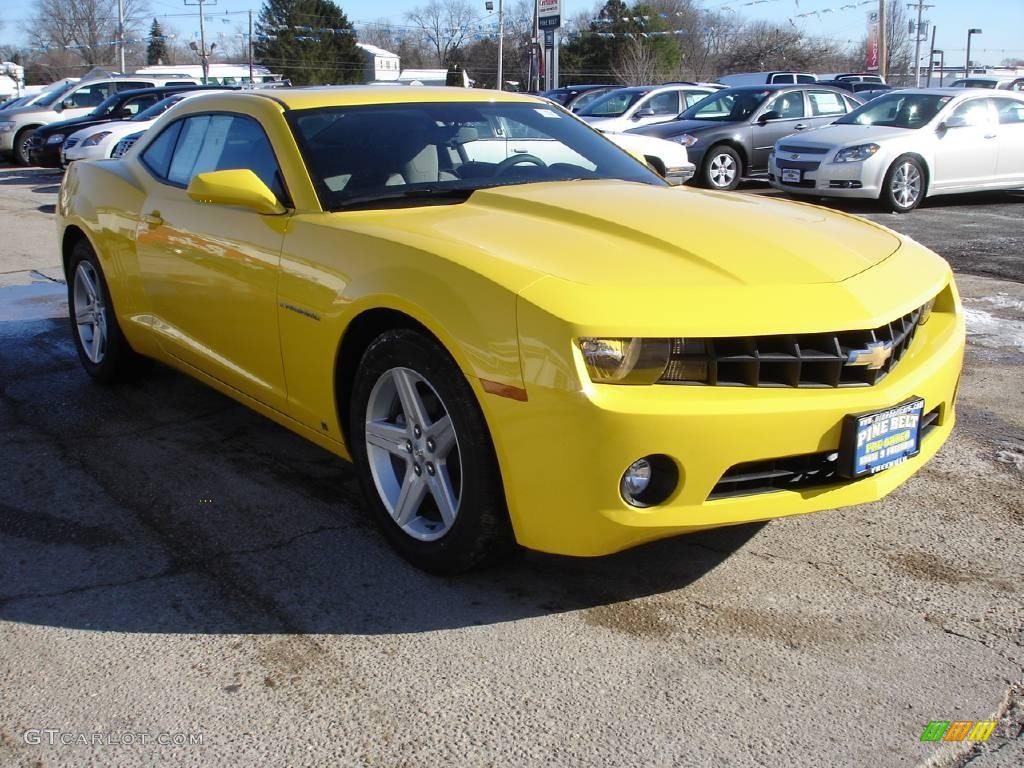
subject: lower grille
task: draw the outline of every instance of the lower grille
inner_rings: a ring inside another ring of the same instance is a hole
[[[754,387],[825,388],[872,386],[889,374],[907,352],[916,333],[922,309],[920,308],[879,328],[828,333],[676,340],[669,363],[658,383],[693,385]],[[857,365],[862,355],[878,352],[879,366]]]
[[[736,465],[726,471],[707,497],[709,501],[720,499],[759,494],[785,490],[799,490],[855,482],[839,475],[839,453],[833,450],[824,452],[750,462]],[[941,405],[924,415],[920,427],[921,441],[939,424]]]
[[[812,171],[817,170],[820,166],[820,162],[814,161],[795,161],[776,158],[776,166],[781,169],[798,169],[802,171]]]

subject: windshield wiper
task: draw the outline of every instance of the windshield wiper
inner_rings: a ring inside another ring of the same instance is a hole
[[[398,207],[409,204],[418,205],[430,202],[436,202],[440,204],[451,204],[466,201],[476,188],[427,187],[417,189],[397,191],[389,193],[357,196],[340,201],[332,210],[346,210],[356,208],[377,208]]]

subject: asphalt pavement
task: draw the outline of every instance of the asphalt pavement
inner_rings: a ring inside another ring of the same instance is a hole
[[[386,546],[362,512],[355,475],[348,465],[206,387],[159,366],[122,389],[95,387],[80,369],[69,335],[52,215],[59,175],[0,167],[0,703],[0,765],[441,766],[911,766],[997,768],[1024,765],[1024,242],[1024,194],[933,202],[909,216],[891,216],[868,206],[843,206],[912,236],[953,261],[968,312],[969,346],[954,436],[933,461],[889,498],[875,504],[680,537],[606,558],[583,560],[528,553],[501,568],[451,579],[428,576],[403,563]],[[990,720],[1000,724],[985,744],[921,742],[930,720]]]

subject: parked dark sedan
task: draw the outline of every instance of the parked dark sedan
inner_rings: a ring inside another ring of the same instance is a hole
[[[542,97],[547,98],[560,104],[574,113],[597,98],[622,86],[607,84],[581,84],[562,87],[540,93]]]
[[[38,166],[56,168],[61,167],[61,148],[66,138],[77,131],[107,122],[130,119],[172,93],[188,90],[223,89],[225,86],[201,86],[190,82],[171,85],[118,92],[113,94],[102,102],[89,114],[76,118],[48,124],[37,129],[33,135],[29,150],[32,163]]]
[[[768,157],[776,141],[790,134],[829,124],[861,104],[863,99],[842,90],[817,84],[739,86],[718,91],[690,107],[673,120],[627,131],[677,142],[686,146],[689,158],[698,168],[692,183],[718,190],[734,190],[743,177],[766,176],[768,169]]]

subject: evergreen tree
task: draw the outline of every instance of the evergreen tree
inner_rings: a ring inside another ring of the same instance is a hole
[[[169,63],[168,51],[166,41],[163,37],[163,31],[157,19],[154,17],[150,32],[150,38],[147,47],[147,65],[159,65]]]
[[[259,16],[255,52],[260,62],[275,72],[279,72],[296,85],[361,83],[366,79],[363,55],[356,45],[356,37],[351,24],[340,7],[330,0],[266,0]]]

